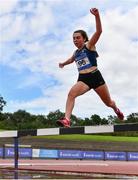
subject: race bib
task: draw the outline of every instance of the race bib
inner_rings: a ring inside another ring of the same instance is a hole
[[[79,71],[82,70],[86,69],[87,68],[91,67],[91,64],[85,52],[82,52],[79,54],[78,55],[75,59],[76,64]]]
[[[84,59],[81,59],[77,61],[76,60],[77,68],[81,68],[89,64],[90,64],[89,60],[86,56]]]

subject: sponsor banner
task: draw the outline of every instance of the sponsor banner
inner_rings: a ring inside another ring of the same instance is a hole
[[[138,152],[128,152],[127,155],[129,161],[138,161]]]
[[[32,157],[35,158],[39,158],[40,150],[41,149],[32,149]]]
[[[39,157],[44,158],[58,158],[58,150],[49,150],[45,149],[41,149],[40,148]]]
[[[105,160],[127,160],[126,156],[126,152],[105,152]]]
[[[82,154],[83,152],[82,151],[72,150],[59,150],[59,158],[63,158],[72,159],[77,159],[75,158],[79,159],[82,159]]]
[[[31,158],[32,156],[32,149],[30,148],[19,148],[19,157],[26,157]]]
[[[3,148],[0,148],[0,157],[3,157]]]
[[[19,148],[19,157],[30,158],[32,157],[32,149],[30,148]],[[14,157],[14,148],[5,148],[5,157]]]
[[[103,160],[104,158],[104,152],[102,151],[83,151],[83,155],[82,153],[83,157],[83,159],[92,159]]]

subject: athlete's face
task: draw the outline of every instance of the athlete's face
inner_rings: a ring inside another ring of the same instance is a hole
[[[76,47],[79,48],[80,48],[84,45],[85,41],[85,40],[81,34],[82,33],[74,33],[73,36],[73,41]]]

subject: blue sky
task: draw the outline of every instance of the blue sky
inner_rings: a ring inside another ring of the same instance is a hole
[[[95,19],[89,12],[90,7],[95,7],[99,9],[103,28],[103,32],[97,44],[97,50],[100,56],[98,59],[98,66],[104,77],[109,88],[112,97],[125,114],[126,116],[134,112],[138,112],[138,53],[138,28],[137,24],[138,18],[138,4],[137,0],[122,0],[118,1],[106,0],[46,0],[1,0],[0,3],[0,93],[8,103],[4,110],[6,112],[13,112],[19,109],[24,109],[29,112],[36,114],[47,114],[51,111],[59,109],[64,112],[67,95],[69,90],[76,81],[78,76],[75,64],[71,64],[63,69],[58,68],[58,63],[62,62],[72,55],[75,49],[72,40],[72,32],[78,29],[84,29],[90,37],[95,29]],[[76,105],[72,113],[79,117],[89,117],[93,114],[98,114],[102,117],[106,117],[109,115],[114,115],[113,111],[104,105],[94,91],[91,91],[86,94],[76,99]]]

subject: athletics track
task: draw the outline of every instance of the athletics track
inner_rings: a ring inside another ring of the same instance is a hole
[[[105,161],[85,160],[40,160],[36,160],[38,159],[30,160],[20,159],[19,162],[19,170],[23,170],[44,171],[49,171],[57,173],[58,172],[63,172],[83,174],[96,173],[105,174],[124,175],[128,175],[137,176],[138,178],[138,161],[132,162],[134,161],[128,161],[130,162],[124,161]],[[0,166],[1,168],[5,168],[14,167],[14,160],[12,159],[0,159]]]

